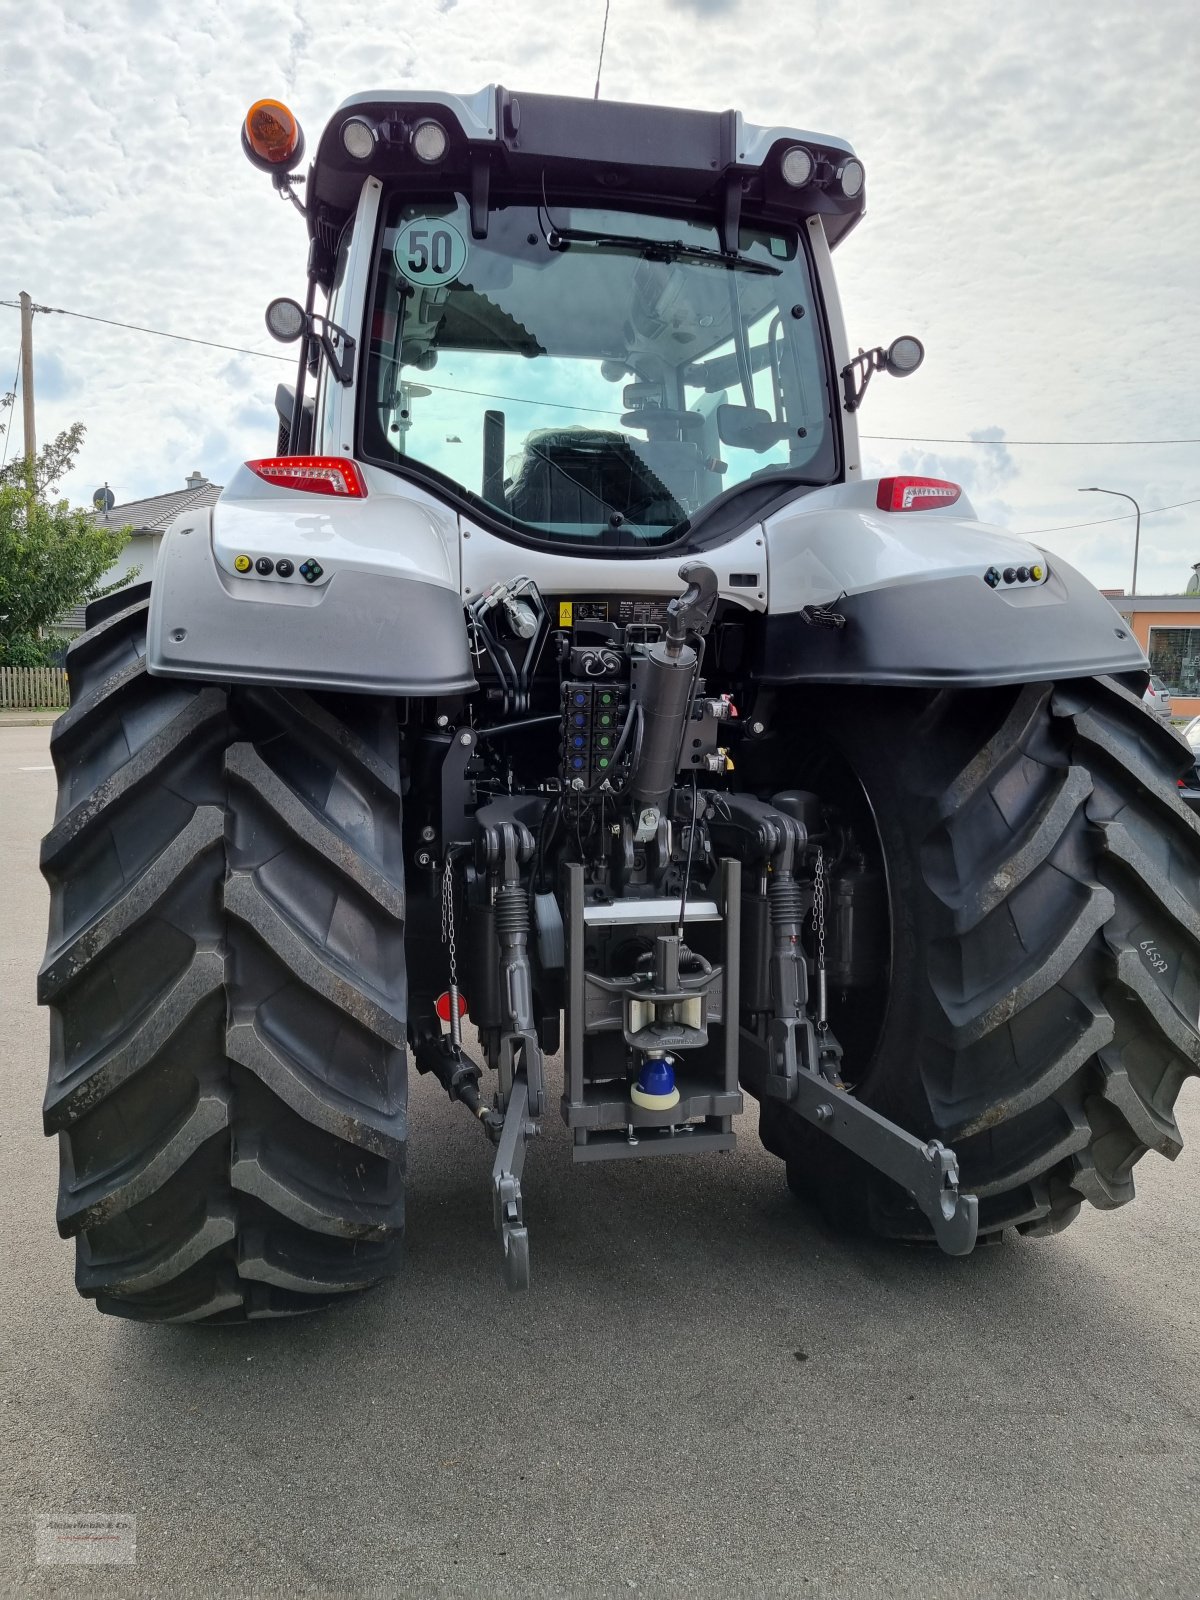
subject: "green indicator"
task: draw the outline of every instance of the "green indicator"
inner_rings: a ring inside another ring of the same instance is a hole
[[[598,767],[602,770],[606,768],[609,764],[609,759],[606,757],[601,757],[598,762]]]
[[[600,696],[600,701],[602,705],[611,705],[613,701],[613,697],[611,693],[604,692]]]
[[[602,735],[598,737],[597,743],[601,749],[607,749],[611,747],[612,743],[612,735]]]
[[[599,725],[602,727],[611,727],[613,724],[613,718],[611,714],[603,713],[598,718]]]

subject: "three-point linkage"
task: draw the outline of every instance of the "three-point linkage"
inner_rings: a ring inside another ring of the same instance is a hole
[[[942,1249],[953,1256],[972,1251],[978,1231],[978,1198],[960,1191],[957,1157],[937,1140],[924,1142],[851,1095],[841,1077],[841,1048],[830,1031],[824,1013],[822,974],[818,961],[817,1017],[811,1017],[806,962],[800,939],[804,910],[796,870],[809,839],[803,824],[779,807],[741,793],[722,796],[711,825],[715,839],[731,854],[769,873],[771,1014],[764,1041],[742,1030],[740,1080],[755,1093],[784,1103],[790,1113],[810,1123],[904,1188],[927,1218]]]
[[[494,1221],[503,1246],[505,1278],[511,1288],[529,1287],[529,1248],[520,1181],[527,1143],[537,1134],[545,1105],[544,1059],[534,1023],[532,975],[529,954],[530,911],[528,889],[522,884],[521,869],[534,857],[534,835],[502,800],[477,811],[477,867],[487,875],[492,890],[499,992],[504,1022],[496,1037],[487,1044],[489,1064],[498,1074],[498,1087],[491,1106],[484,1102],[479,1091],[482,1070],[463,1049],[458,991],[454,877],[456,861],[467,851],[450,849],[443,867],[443,937],[450,958],[449,1034],[443,1034],[430,1017],[414,1042],[417,1070],[432,1073],[452,1097],[471,1110],[497,1148],[492,1174]]]

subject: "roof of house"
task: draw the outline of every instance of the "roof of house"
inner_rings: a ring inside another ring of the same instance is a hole
[[[120,528],[130,524],[136,533],[162,532],[180,513],[214,504],[222,491],[222,486],[205,482],[195,486],[113,506],[107,513],[94,512],[92,520],[100,526]]]
[[[1112,605],[1125,617],[1134,613],[1161,612],[1187,613],[1200,612],[1200,595],[1170,594],[1148,594],[1140,593],[1135,596],[1125,595],[1108,597]]]
[[[209,483],[197,472],[192,475],[184,489],[115,505],[106,513],[92,512],[92,521],[99,526],[115,529],[131,526],[134,537],[161,534],[179,514],[214,504],[222,491],[222,486]],[[81,602],[65,611],[53,624],[54,629],[70,633],[82,631],[85,625],[86,602]],[[150,550],[147,557],[152,566],[143,569],[143,578],[148,577],[154,561],[154,551]]]

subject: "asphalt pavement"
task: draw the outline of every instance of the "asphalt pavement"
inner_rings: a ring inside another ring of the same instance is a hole
[[[564,1130],[552,1119],[525,1166],[534,1287],[520,1298],[503,1290],[487,1192],[490,1154],[476,1127],[426,1079],[413,1084],[408,1269],[398,1284],[309,1319],[222,1329],[146,1327],[101,1317],[72,1288],[72,1248],[55,1233],[56,1152],[39,1128],[48,1018],[33,1002],[47,911],[36,846],[53,813],[47,727],[0,727],[0,1593],[8,1595],[467,1595],[939,1597],[1196,1597],[1200,1587],[1200,1092],[1190,1080],[1180,1103],[1187,1148],[1174,1165],[1151,1155],[1138,1167],[1138,1201],[1114,1214],[1087,1210],[1072,1230],[1048,1241],[1009,1241],[961,1261],[837,1237],[791,1198],[748,1113],[734,1154],[572,1168]],[[85,1511],[136,1516],[137,1564],[83,1568],[35,1563],[34,1518]]]

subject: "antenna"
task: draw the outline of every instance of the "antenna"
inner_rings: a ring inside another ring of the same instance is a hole
[[[99,514],[107,514],[113,507],[115,503],[115,496],[106,482],[103,486],[96,489],[92,497],[92,505]]]
[[[600,78],[603,62],[610,6],[611,0],[605,0],[605,9],[595,88],[593,98],[598,101],[600,86]]]

